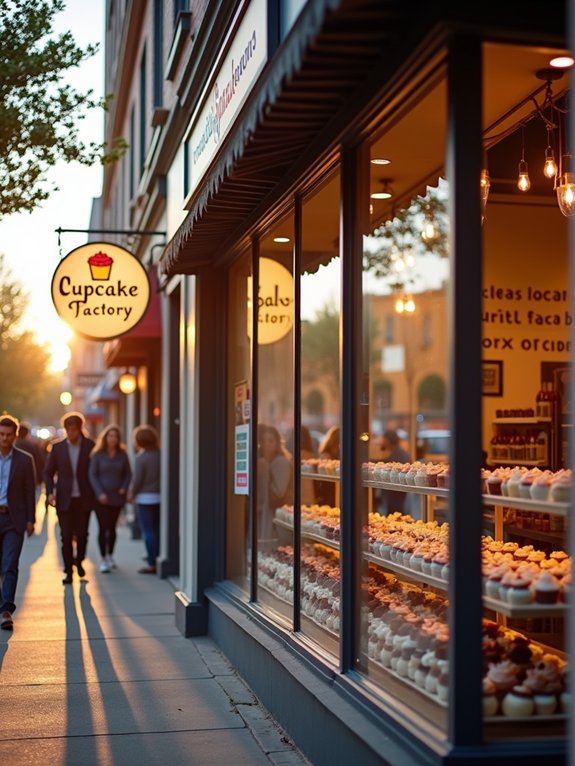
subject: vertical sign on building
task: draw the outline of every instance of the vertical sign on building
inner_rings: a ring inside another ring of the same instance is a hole
[[[188,189],[190,194],[196,189],[204,174],[215,157],[224,138],[235,121],[266,62],[268,53],[267,0],[252,0],[233,36],[232,41],[222,62],[209,80],[208,89],[201,102],[201,106],[193,115],[185,141],[187,148],[187,176],[189,183]]]

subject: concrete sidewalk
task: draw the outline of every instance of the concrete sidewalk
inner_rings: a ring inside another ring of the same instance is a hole
[[[75,578],[73,586],[62,586],[55,513],[52,509],[47,516],[39,510],[36,534],[24,543],[13,633],[0,630],[0,760],[13,766],[42,763],[91,766],[112,764],[218,766],[306,765],[307,763],[209,638],[184,639],[175,628],[173,587],[153,576],[137,574],[144,551],[143,542],[131,540],[128,529],[120,526],[116,554],[118,569],[109,574],[99,574],[95,517],[91,529],[85,579]]]

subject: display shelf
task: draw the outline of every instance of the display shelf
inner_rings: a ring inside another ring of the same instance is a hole
[[[514,605],[483,595],[483,603],[486,608],[510,618],[518,618],[559,617],[566,617],[567,609],[566,603],[543,604],[534,603],[523,605]]]
[[[334,539],[330,539],[317,533],[307,531],[303,526],[300,532],[302,536],[309,540],[323,544],[335,550],[339,550],[339,541]],[[280,519],[274,518],[273,523],[279,527],[286,529],[293,532],[293,525]]]
[[[509,524],[505,524],[505,530],[506,534],[512,537],[521,537],[527,539],[538,541],[554,545],[560,543],[564,543],[565,537],[565,532],[546,532],[529,528],[519,527]]]
[[[535,467],[542,467],[548,464],[543,460],[532,460],[534,461],[512,459],[508,459],[490,458],[488,461],[489,465],[493,467],[504,466],[521,466],[534,468]]]
[[[550,715],[538,715],[534,713],[532,716],[514,717],[509,717],[502,714],[495,716],[484,717],[483,721],[487,724],[523,724],[527,723],[531,724],[546,723],[565,723],[569,720],[567,714],[563,713],[558,713]]]
[[[340,478],[339,476],[331,474],[324,474],[315,472],[307,471],[301,471],[301,478],[302,478],[332,482],[339,482]]]
[[[407,687],[414,690],[431,702],[443,708],[447,709],[448,705],[448,701],[441,700],[437,695],[431,693],[417,684],[409,678],[401,675],[392,670],[392,669],[385,666],[373,658],[370,658],[370,661],[379,671],[403,684]]]
[[[517,510],[547,514],[565,517],[568,515],[570,503],[552,502],[554,501],[546,502],[501,495],[491,495],[487,494],[482,496],[483,504],[487,506],[500,506]]]
[[[448,585],[447,581],[440,578],[434,577],[412,569],[406,566],[393,562],[389,559],[385,559],[370,553],[364,553],[364,559],[381,567],[421,584],[422,583],[432,586],[443,591],[447,591]]]
[[[549,423],[553,420],[551,418],[537,417],[504,417],[502,418],[494,418],[491,422],[495,424],[520,425],[536,425],[540,423]]]
[[[423,487],[401,484],[393,482],[385,482],[373,480],[362,480],[362,485],[369,488],[373,488],[404,492],[409,494],[433,496],[444,498],[449,498],[449,489],[434,487]]]

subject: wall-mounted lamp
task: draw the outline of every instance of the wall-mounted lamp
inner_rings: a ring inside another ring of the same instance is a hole
[[[118,382],[119,387],[121,392],[126,395],[133,393],[137,387],[137,379],[135,374],[129,371],[126,371],[120,375]]]

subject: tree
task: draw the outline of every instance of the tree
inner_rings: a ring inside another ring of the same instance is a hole
[[[442,258],[448,257],[448,220],[446,194],[438,189],[429,189],[424,197],[418,196],[405,208],[394,212],[393,217],[380,225],[373,233],[371,241],[372,247],[364,251],[364,269],[379,278],[392,278],[392,288],[402,292],[406,287],[406,275],[410,269],[405,269],[415,257],[432,253]]]
[[[76,44],[70,31],[57,36],[53,32],[54,16],[64,8],[64,0],[3,0],[0,4],[0,216],[20,211],[32,211],[55,189],[47,180],[47,171],[59,160],[89,164],[99,161],[105,163],[117,160],[125,150],[126,145],[122,138],[116,140],[106,155],[104,145],[83,142],[79,137],[78,122],[84,118],[88,110],[105,106],[107,102],[95,98],[91,89],[83,93],[62,82],[62,76],[96,53],[97,45],[89,45],[83,49]]]
[[[2,373],[0,377],[0,412],[4,410],[21,417],[26,414],[36,401],[42,397],[46,388],[52,383],[48,371],[49,354],[36,343],[31,332],[21,327],[21,322],[28,300],[21,287],[14,279],[4,260],[4,256],[0,254],[0,350],[2,361]]]

